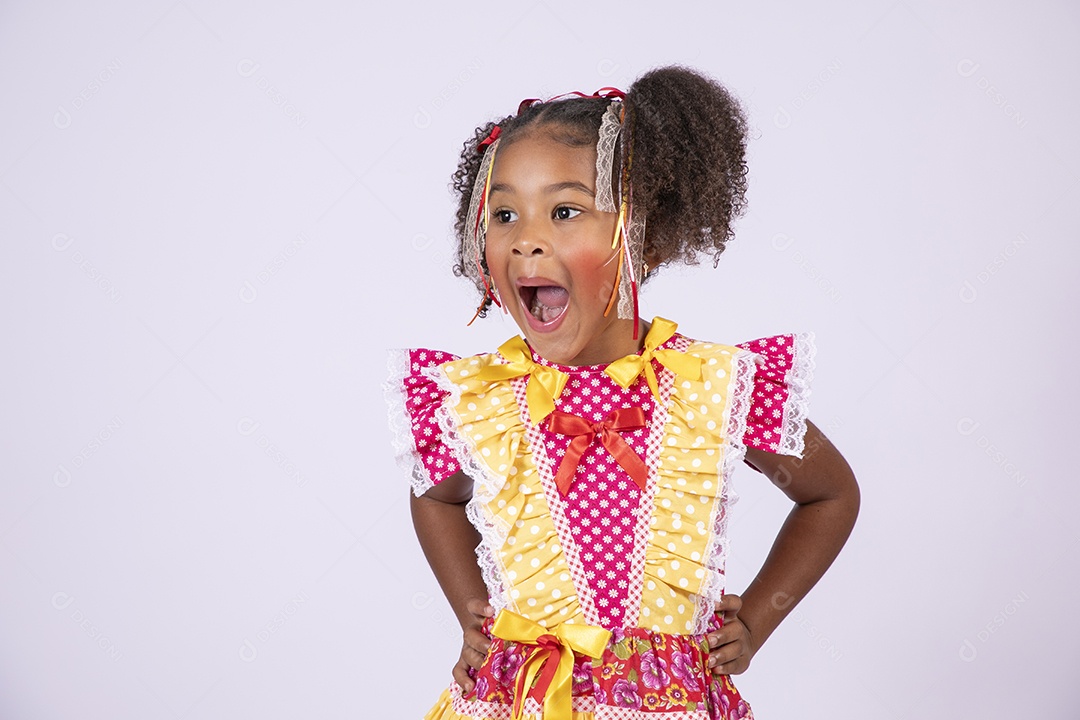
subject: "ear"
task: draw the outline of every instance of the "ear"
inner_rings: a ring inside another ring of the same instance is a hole
[[[666,255],[661,252],[654,246],[649,243],[649,238],[646,237],[642,253],[642,260],[648,269],[647,272],[652,273],[669,259]]]

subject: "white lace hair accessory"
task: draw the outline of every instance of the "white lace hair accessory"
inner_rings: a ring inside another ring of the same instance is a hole
[[[625,108],[622,98],[614,98],[602,117],[598,133],[596,167],[597,173],[595,203],[597,211],[618,213],[612,249],[619,249],[620,269],[617,282],[618,301],[617,316],[621,319],[636,319],[638,315],[638,264],[643,250],[645,234],[645,217],[643,212],[634,212],[631,187],[623,185],[630,162],[629,136],[623,133],[623,115]],[[615,150],[622,139],[625,168],[615,168]],[[613,175],[618,171],[618,184],[616,188]]]
[[[622,105],[621,100],[616,99],[611,101],[601,121],[596,149],[596,188],[595,203],[597,211],[614,213],[618,211],[613,194],[613,168],[615,151],[622,125],[620,117]]]
[[[483,277],[482,262],[488,215],[487,200],[492,165],[499,140],[495,139],[486,148],[473,185],[468,212],[462,254],[465,274],[482,290],[488,289]]]

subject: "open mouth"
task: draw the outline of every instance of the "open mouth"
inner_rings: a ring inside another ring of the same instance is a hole
[[[550,285],[542,286],[523,286],[518,288],[524,306],[534,318],[545,324],[558,319],[566,310],[569,300],[569,293],[565,288]]]

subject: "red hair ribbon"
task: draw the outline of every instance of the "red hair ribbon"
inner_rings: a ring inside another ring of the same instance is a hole
[[[537,103],[557,101],[572,96],[580,98],[614,98],[625,99],[625,93],[617,88],[611,87],[602,87],[590,95],[577,91],[573,91],[553,97],[546,101],[543,101],[537,98],[525,99],[519,105],[517,113],[519,115],[526,109]]]
[[[549,430],[558,434],[574,436],[561,462],[556,475],[556,483],[561,494],[565,496],[569,490],[582,456],[598,434],[605,448],[641,489],[645,489],[648,473],[645,463],[620,435],[619,431],[645,427],[645,414],[641,407],[614,409],[602,422],[593,423],[579,416],[555,410],[547,418]]]
[[[611,87],[603,87],[593,93],[592,97],[614,98],[625,99],[625,93],[617,88]]]
[[[486,148],[497,140],[501,133],[501,128],[499,125],[495,125],[486,137],[479,142],[477,146],[477,152],[484,152]]]

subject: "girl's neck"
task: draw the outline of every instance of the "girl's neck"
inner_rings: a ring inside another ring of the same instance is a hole
[[[562,358],[550,357],[534,348],[536,353],[551,363],[565,367],[591,367],[601,365],[607,365],[628,355],[639,354],[644,346],[644,339],[651,328],[651,324],[638,317],[638,328],[637,339],[633,337],[633,322],[629,320],[618,320],[607,328],[605,342],[599,343],[593,350],[581,353],[569,362]]]

